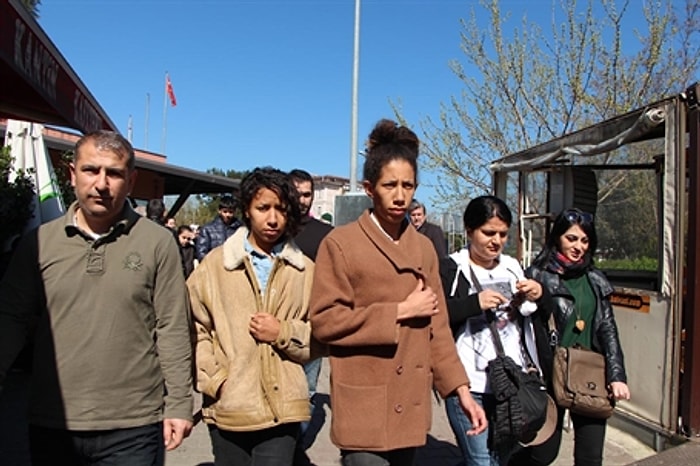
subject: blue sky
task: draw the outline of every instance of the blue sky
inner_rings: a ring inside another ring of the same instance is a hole
[[[178,104],[167,108],[166,154],[170,163],[199,170],[213,168],[244,170],[267,164],[283,169],[302,168],[314,174],[349,177],[350,157],[354,0],[45,0],[40,7],[40,24],[123,134],[127,135],[130,114],[133,120],[133,144],[139,148],[161,153],[162,143],[165,72],[169,73]],[[467,18],[472,7],[488,20],[476,0],[363,0],[361,7],[358,144],[360,149],[377,119],[394,116],[388,101],[400,102],[404,116],[416,129],[421,118],[438,115],[440,103],[461,92],[461,83],[448,68],[448,61],[460,57],[460,18]],[[542,28],[549,28],[551,0],[502,1],[502,10],[512,10],[515,26],[523,13],[542,17]],[[427,201],[431,191],[424,185],[417,196]],[[429,181],[427,172],[420,177]]]

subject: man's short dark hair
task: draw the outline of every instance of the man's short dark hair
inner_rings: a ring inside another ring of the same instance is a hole
[[[129,141],[120,134],[116,132],[105,130],[97,130],[84,135],[75,144],[73,156],[73,163],[77,162],[80,149],[85,143],[92,142],[97,149],[110,151],[116,154],[121,158],[126,156],[128,170],[132,172],[135,168],[135,153],[133,147]]]
[[[425,205],[416,199],[414,199],[410,204],[408,210],[409,213],[416,209],[421,208],[423,209],[423,213],[426,214],[427,212]]]
[[[186,231],[189,232],[194,232],[194,230],[188,225],[183,225],[185,224],[178,226],[177,230],[177,234],[179,235],[184,232]]]
[[[159,223],[163,223],[164,217],[166,210],[164,202],[160,199],[156,199],[149,200],[146,209],[146,214],[148,219],[155,221]]]
[[[289,176],[293,183],[310,182],[312,193],[314,190],[314,183],[313,178],[310,173],[304,170],[300,169],[294,169],[289,172]]]
[[[230,209],[235,210],[237,204],[233,196],[229,195],[225,195],[221,197],[219,201],[218,210],[225,209]]]

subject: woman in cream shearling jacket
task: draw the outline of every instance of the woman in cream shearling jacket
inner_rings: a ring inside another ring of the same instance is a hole
[[[256,464],[256,458],[266,457],[264,464],[291,465],[300,422],[310,419],[307,381],[301,364],[310,359],[310,325],[306,320],[314,266],[290,239],[295,232],[299,214],[294,187],[289,188],[281,172],[271,169],[257,169],[242,181],[241,194],[246,227],[242,227],[220,247],[210,252],[188,279],[196,337],[196,369],[197,389],[203,393],[203,417],[210,430],[216,465]]]

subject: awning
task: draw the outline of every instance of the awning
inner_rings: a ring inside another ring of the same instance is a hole
[[[102,108],[37,22],[17,0],[0,0],[0,117],[21,120],[27,120],[75,129],[85,133],[99,129],[119,130]]]
[[[492,172],[524,170],[532,170],[557,161],[563,158],[573,156],[590,156],[602,154],[630,143],[664,136],[664,124],[666,117],[666,104],[676,98],[666,99],[586,128],[496,160],[490,166]]]
[[[235,193],[239,190],[240,180],[193,170],[172,164],[159,162],[137,157],[135,164],[137,169],[142,171],[144,170],[156,172],[164,177],[164,195],[180,195],[184,193],[193,194]]]

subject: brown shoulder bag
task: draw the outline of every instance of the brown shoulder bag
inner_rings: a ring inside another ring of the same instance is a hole
[[[605,360],[602,354],[580,347],[566,347],[555,346],[554,355],[552,381],[555,401],[560,407],[569,409],[573,413],[594,418],[606,419],[612,415],[615,404],[614,398],[608,389],[606,381]],[[549,325],[551,331],[555,331],[553,316],[550,316]]]

